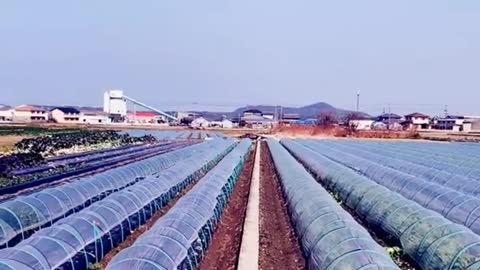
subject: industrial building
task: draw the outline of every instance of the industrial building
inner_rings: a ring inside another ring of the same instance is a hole
[[[93,124],[91,125],[98,124],[107,124],[111,123],[111,119],[109,114],[104,112],[98,111],[85,111],[81,113],[80,119],[80,123],[85,124]]]
[[[136,108],[137,105],[141,107],[149,110],[157,115],[162,117],[157,117],[157,122],[166,121],[177,121],[178,119],[172,115],[157,109],[144,103],[125,95],[122,90],[109,90],[104,93],[104,102],[103,111],[111,115],[116,115],[120,119],[129,121],[133,118],[135,118],[136,110],[129,116],[129,112],[127,108],[127,102],[133,103]],[[140,115],[140,119],[147,120],[146,118],[150,117],[152,115]],[[155,121],[155,119],[147,119],[149,120]]]
[[[240,126],[250,127],[251,128],[269,128],[273,126],[274,122],[272,119],[263,116],[263,114],[260,110],[252,109],[251,110],[247,110],[243,112],[242,116],[240,118]]]

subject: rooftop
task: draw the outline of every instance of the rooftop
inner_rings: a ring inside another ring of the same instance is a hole
[[[245,115],[245,113],[256,114],[262,114],[262,111],[255,109],[250,109],[243,112]]]
[[[2,104],[0,104],[0,110],[8,110],[12,109],[12,107],[8,105]]]
[[[411,117],[424,118],[428,118],[429,116],[425,114],[417,112],[413,112],[415,113],[412,113],[404,116],[407,117]]]
[[[294,120],[299,120],[301,118],[299,114],[297,113],[285,113],[282,115],[282,119],[287,120],[289,119]]]
[[[389,119],[387,118],[395,119],[399,119],[403,117],[399,115],[394,113],[385,113],[380,115],[376,118],[382,118]]]
[[[80,111],[78,109],[71,107],[57,107],[53,109],[52,110],[52,111],[57,110],[59,110],[66,114],[80,114]]]
[[[15,108],[16,111],[48,111],[48,109],[44,108],[46,107],[35,105],[24,104],[16,107]]]
[[[153,112],[146,111],[142,111],[138,112],[138,111],[136,112],[129,112],[130,115],[140,117],[153,117],[157,116],[157,114]]]

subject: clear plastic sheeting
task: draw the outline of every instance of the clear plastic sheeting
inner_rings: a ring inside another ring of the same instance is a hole
[[[339,205],[326,190],[322,188],[308,172],[277,142],[269,139],[268,144],[278,173],[280,178],[291,218],[298,236],[310,269],[325,269],[332,270],[355,269],[399,269],[384,249],[372,239],[368,232],[354,220],[352,216]]]
[[[475,269],[480,263],[480,237],[467,228],[452,222],[435,212],[427,209],[416,203],[383,186],[334,160],[328,157],[320,150],[316,151],[304,146],[312,142],[302,142],[304,145],[292,140],[282,140],[282,144],[310,170],[313,174],[317,176],[327,188],[331,190],[350,208],[354,211],[374,229],[379,230],[399,241],[404,250],[423,269]],[[345,156],[336,154],[336,158],[344,160]]]
[[[240,174],[246,159],[247,154],[251,146],[251,140],[245,139],[213,169],[209,172],[185,195],[175,205],[170,211],[157,221],[151,229],[138,238],[132,246],[122,251],[114,257],[107,267],[107,270],[128,270],[193,269],[197,267],[209,245],[216,227]]]
[[[129,187],[117,192],[77,213],[59,221],[51,227],[43,229],[34,234],[28,239],[14,247],[0,250],[0,266],[5,265],[5,268],[45,270],[50,269],[86,269],[88,265],[98,262],[111,250],[126,239],[129,234],[145,222],[158,210],[163,207],[184,188],[211,168],[229,151],[234,147],[233,140],[217,140],[197,146],[196,155],[176,164],[154,176],[149,176],[145,179]],[[17,268],[19,263],[25,265]]]
[[[113,169],[87,177],[78,179],[72,182],[49,188],[24,196],[19,196],[12,200],[0,203],[0,247],[9,247],[28,237],[36,229],[49,226],[59,219],[63,218],[105,197],[110,194],[133,184],[143,179],[144,177],[158,173],[164,169],[203,150],[208,149],[210,143],[203,143],[186,147]]]
[[[480,160],[480,148],[475,144],[451,143],[447,144],[427,142],[407,142],[391,141],[387,142],[375,141],[344,141],[343,144],[353,146],[387,156],[406,161],[410,161],[414,160],[416,164],[422,165],[435,170],[476,180],[480,180],[480,168],[477,167]]]
[[[348,151],[339,149],[342,147],[334,147],[329,141],[313,141],[299,140],[299,142],[307,147],[328,157],[366,176],[372,180],[385,187],[400,194],[406,198],[415,201],[424,207],[435,211],[444,216],[451,221],[466,226],[476,233],[480,235],[480,201],[477,197],[465,194],[464,190],[471,188],[475,189],[480,182],[474,180],[470,180],[477,183],[465,185],[460,181],[457,183],[450,181],[451,184],[447,186],[436,178],[431,179],[418,177],[383,165],[379,162],[375,162],[352,154]],[[388,161],[388,156],[384,158]]]
[[[388,145],[381,147],[375,147],[361,141],[357,142],[351,141],[344,141],[340,142],[330,141],[323,141],[324,144],[360,157],[365,158],[391,168],[419,177],[436,182],[441,184],[469,194],[476,195],[480,194],[480,181],[470,178],[474,175],[453,173],[454,170],[446,171],[444,166],[440,169],[427,165],[425,158],[423,158],[424,162],[418,162],[423,159],[412,155],[408,156],[403,155]],[[454,167],[466,163],[456,159]],[[469,189],[459,189],[459,187],[463,187],[469,185]],[[428,157],[431,161],[433,157]],[[438,160],[436,157],[433,161]],[[463,158],[458,156],[458,159]],[[431,143],[424,143],[428,145]]]

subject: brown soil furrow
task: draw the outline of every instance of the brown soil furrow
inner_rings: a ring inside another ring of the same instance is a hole
[[[287,269],[291,270],[300,269],[306,269],[306,263],[294,230],[291,223],[283,196],[280,183],[278,179],[270,152],[264,141],[261,146],[261,163],[260,186],[260,233],[259,270],[270,269]]]
[[[207,251],[205,256],[198,269],[203,270],[211,270],[215,269],[230,270],[236,268],[237,263],[240,250],[243,231],[243,224],[245,219],[251,180],[254,164],[255,151],[251,151],[249,155],[246,163],[238,181],[235,187],[231,198],[228,204],[217,228],[211,244]]]

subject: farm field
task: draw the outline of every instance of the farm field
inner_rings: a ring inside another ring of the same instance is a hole
[[[323,269],[327,270],[360,269],[480,269],[480,200],[476,198],[480,192],[480,145],[468,143],[441,143],[410,141],[279,139],[235,139],[215,132],[174,130],[158,132],[135,130],[122,133],[132,137],[150,136],[155,142],[134,144],[116,148],[50,158],[50,162],[68,163],[72,160],[95,164],[100,167],[86,175],[61,178],[56,182],[19,190],[0,201],[0,269],[97,269],[120,270],[147,269]],[[108,168],[108,162],[117,158],[124,160]],[[16,173],[31,173],[31,168]],[[44,170],[40,165],[32,170]]]

